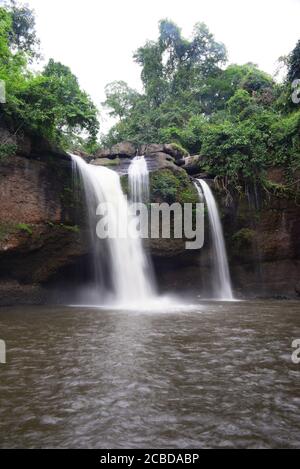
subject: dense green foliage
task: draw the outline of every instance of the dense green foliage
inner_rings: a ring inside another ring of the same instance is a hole
[[[240,65],[233,64],[224,68],[226,61],[226,50],[222,43],[217,43],[204,24],[197,24],[191,40],[186,40],[177,26],[168,20],[160,21],[158,41],[148,42],[135,53],[134,59],[141,67],[141,76],[144,87],[144,93],[138,93],[131,89],[123,82],[118,82],[108,85],[105,105],[109,108],[112,115],[120,119],[103,140],[103,145],[110,145],[125,139],[138,143],[160,143],[173,142],[181,145],[191,153],[201,155],[199,170],[205,169],[213,175],[221,176],[233,185],[242,180],[254,183],[264,181],[265,170],[271,165],[284,165],[290,174],[300,166],[300,107],[292,102],[292,81],[296,78],[300,78],[300,41],[287,59],[288,71],[286,82],[278,84],[267,74],[251,63]]]
[[[182,171],[178,171],[175,175],[170,169],[162,169],[162,170],[153,172],[150,177],[151,195],[151,200],[160,200],[171,204],[175,202],[183,203],[197,203],[199,199],[198,193],[193,184],[192,185],[186,172]]]
[[[102,140],[101,145],[110,145],[126,140],[136,143],[172,143],[182,147],[191,153],[200,155],[199,171],[205,170],[238,187],[241,181],[248,183],[265,182],[265,171],[270,166],[283,165],[291,179],[300,165],[300,105],[291,99],[295,87],[295,80],[300,79],[300,40],[285,61],[288,69],[285,81],[279,85],[267,74],[251,63],[240,65],[233,64],[226,66],[227,56],[225,46],[218,42],[203,23],[196,23],[191,39],[184,38],[179,27],[167,19],[159,22],[159,35],[156,41],[148,41],[134,53],[134,60],[141,66],[141,77],[144,89],[141,93],[131,88],[124,81],[117,81],[107,85],[105,106],[111,116],[119,120]],[[6,85],[6,104],[0,104],[0,119],[16,132],[22,131],[33,132],[71,150],[82,149],[92,152],[96,150],[99,125],[97,117],[97,110],[90,98],[80,87],[77,79],[68,67],[51,59],[40,73],[32,73],[30,63],[39,58],[39,42],[36,35],[34,13],[26,6],[18,6],[14,0],[10,0],[8,5],[0,8],[0,78]],[[0,158],[4,158],[16,148],[9,147],[10,142],[0,142]],[[165,187],[157,189],[165,192]]]
[[[85,137],[91,145],[96,141],[98,130],[97,110],[87,94],[81,90],[77,79],[68,67],[50,60],[41,73],[35,74],[29,70],[28,64],[38,56],[39,41],[36,36],[34,16],[32,11],[26,6],[17,6],[14,1],[8,7],[0,8],[0,80],[4,80],[6,87],[6,104],[0,104],[0,118],[16,131],[24,130],[34,132],[45,137],[58,144],[68,147],[79,141],[83,144]]]
[[[10,15],[11,16],[12,26],[9,32],[9,43],[11,48],[15,51],[21,51],[27,54],[29,60],[33,60],[35,58],[40,58],[39,50],[40,42],[36,35],[35,26],[35,18],[32,10],[31,10],[26,6],[21,5],[19,6],[15,0],[11,0],[10,4],[6,8]]]
[[[296,46],[290,55],[288,59],[288,78],[289,82],[292,82],[293,80],[300,79],[300,40],[299,40]]]

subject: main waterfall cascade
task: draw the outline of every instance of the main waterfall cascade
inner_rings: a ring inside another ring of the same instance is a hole
[[[217,205],[213,194],[207,183],[203,179],[198,179],[195,185],[198,191],[200,198],[204,197],[207,206],[209,219],[210,231],[212,239],[213,261],[213,277],[214,295],[216,299],[223,300],[233,300],[234,298],[232,290],[226,248],[222,226]]]
[[[105,298],[116,306],[133,307],[144,307],[155,299],[156,295],[149,269],[148,261],[143,248],[142,241],[138,236],[132,236],[120,237],[116,236],[101,240],[96,236],[96,227],[100,217],[95,213],[100,203],[108,203],[107,220],[114,233],[119,233],[119,227],[128,226],[131,220],[131,210],[122,191],[119,174],[107,168],[88,164],[79,156],[71,155],[74,165],[78,171],[82,180],[85,194],[93,253],[96,294],[96,301],[103,303],[103,298],[106,292],[102,289],[107,280],[110,276],[110,286],[112,290],[112,298]],[[92,298],[84,298],[85,303],[90,304]],[[91,302],[95,303],[94,296]],[[139,181],[136,186],[139,187]]]

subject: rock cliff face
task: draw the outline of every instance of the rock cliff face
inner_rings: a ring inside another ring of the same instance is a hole
[[[0,160],[0,304],[29,303],[41,303],[48,300],[48,286],[57,280],[60,284],[67,278],[72,282],[75,277],[74,265],[79,268],[80,282],[87,276],[86,261],[89,250],[88,236],[85,230],[84,209],[81,204],[81,198],[75,198],[72,182],[72,171],[70,158],[42,141],[26,137],[16,142],[16,152]],[[238,294],[248,296],[300,296],[300,208],[291,195],[261,196],[258,204],[245,197],[235,197],[229,205],[224,193],[218,189],[211,180],[220,205],[234,286]],[[192,164],[189,174],[195,174],[195,160],[185,160],[185,154],[178,148],[168,145],[152,145],[139,149],[125,142],[109,150],[103,150],[90,159],[92,164],[109,166],[123,175],[122,182],[125,192],[127,185],[126,173],[131,160],[137,152],[145,154],[151,173],[151,200],[158,202],[197,202],[198,196],[189,175],[182,167]],[[209,291],[210,255],[209,237],[207,233],[205,247],[197,252],[184,250],[184,240],[152,240],[146,245],[152,254],[160,288],[185,292],[191,290],[198,293],[203,288]],[[279,169],[271,175],[279,185],[282,176]]]
[[[234,196],[229,204],[226,193],[214,185],[214,181],[208,179],[218,199],[221,212],[234,287],[239,296],[296,296],[300,290],[300,208],[295,201],[292,193],[275,195],[260,194],[245,196]],[[136,154],[144,154],[152,173],[150,177],[151,185],[151,201],[160,202],[168,200],[168,191],[163,191],[164,187],[174,187],[184,173],[191,176],[208,178],[208,174],[200,174],[203,163],[198,156],[188,156],[172,145],[150,145],[138,148],[126,143],[100,151],[93,163],[111,166],[122,174],[126,174],[132,157]],[[185,251],[184,242],[177,240],[151,240],[146,244],[152,254],[162,289],[168,288],[197,291],[203,289],[209,292],[210,262],[210,241],[207,229],[204,249],[197,253]],[[173,201],[197,201],[190,179],[185,185],[179,185],[178,191]],[[270,182],[279,186],[284,183],[284,171],[280,168],[272,168],[267,175]]]
[[[257,201],[250,197],[235,197],[228,205],[227,195],[216,187],[213,180],[208,180],[217,197],[221,214],[234,290],[239,297],[300,297],[300,207],[291,195],[272,195],[260,194]],[[189,253],[176,257],[173,262],[159,262],[158,267],[164,287],[171,287],[175,289],[181,289],[183,277],[185,288],[195,291],[203,289],[209,292],[210,264],[210,245],[209,234],[206,230],[204,248],[196,255]]]
[[[246,199],[239,200],[236,204],[233,211],[229,212],[225,218],[224,225],[227,236],[233,276],[235,285],[238,290],[244,291],[246,286],[249,294],[255,294],[281,296],[295,296],[300,277],[300,208],[293,198],[281,196],[265,196],[256,207]]]
[[[34,147],[34,143],[27,138],[27,151],[25,156],[21,146],[15,155],[10,155],[0,160],[0,303],[5,304],[13,302],[44,302],[46,292],[42,286],[66,265],[71,263],[84,254],[85,245],[82,241],[81,233],[76,223],[76,212],[73,197],[71,163],[68,156],[51,148],[39,141],[39,147]]]

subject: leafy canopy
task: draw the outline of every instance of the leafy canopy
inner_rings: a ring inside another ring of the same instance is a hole
[[[8,6],[0,8],[0,79],[6,83],[6,104],[0,104],[0,118],[13,129],[22,129],[42,135],[54,142],[67,147],[76,140],[84,142],[86,137],[90,144],[96,141],[99,126],[97,109],[87,94],[80,87],[77,79],[68,67],[51,59],[42,72],[35,74],[28,68],[28,63],[37,58],[39,43],[35,30],[34,12],[26,6],[18,6],[15,1],[11,1]]]
[[[119,119],[102,141],[102,145],[110,145],[122,140],[129,140],[137,143],[172,142],[179,144],[192,153],[200,155],[199,171],[204,170],[219,176],[236,185],[242,180],[256,182],[264,180],[265,169],[273,165],[283,165],[291,175],[300,165],[300,109],[291,101],[291,81],[296,78],[300,78],[300,40],[288,58],[288,73],[286,83],[276,84],[272,77],[250,62],[243,65],[231,64],[226,67],[226,50],[223,44],[217,42],[204,23],[196,23],[191,40],[184,38],[179,27],[169,20],[162,20],[159,24],[158,40],[148,42],[138,49],[134,55],[134,60],[141,66],[141,77],[145,92],[140,94],[131,89],[122,81],[107,86],[105,106],[111,110],[111,114]]]

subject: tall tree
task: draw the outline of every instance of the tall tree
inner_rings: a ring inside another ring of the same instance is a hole
[[[289,82],[293,82],[296,79],[300,79],[300,40],[299,40],[294,49],[290,55],[288,61],[288,75],[287,77]]]
[[[9,37],[10,47],[15,51],[20,51],[26,54],[30,61],[40,58],[40,42],[37,36],[36,29],[36,25],[34,11],[26,5],[20,5],[14,0],[10,0],[6,7],[7,11],[10,13],[12,22]]]
[[[105,88],[106,99],[103,105],[110,109],[109,115],[116,118],[123,119],[129,115],[131,110],[140,96],[135,90],[131,88],[123,81],[117,81],[107,84]]]
[[[21,90],[17,96],[21,103],[20,108],[20,113],[24,121],[29,123],[37,130],[41,130],[50,138],[54,140],[58,140],[65,135],[86,131],[92,139],[96,138],[99,126],[97,118],[97,109],[87,94],[81,90],[77,79],[68,67],[60,63],[50,59],[42,74],[31,78]]]
[[[141,76],[149,102],[155,106],[159,105],[169,98],[174,98],[184,90],[196,91],[197,88],[204,79],[215,74],[220,70],[220,66],[226,62],[226,51],[225,46],[221,43],[216,42],[213,36],[209,31],[205,24],[199,23],[195,25],[192,39],[188,40],[183,37],[180,28],[172,22],[166,19],[159,22],[159,39],[155,42],[148,42],[142,47],[137,50],[134,56],[135,61],[142,67]]]

